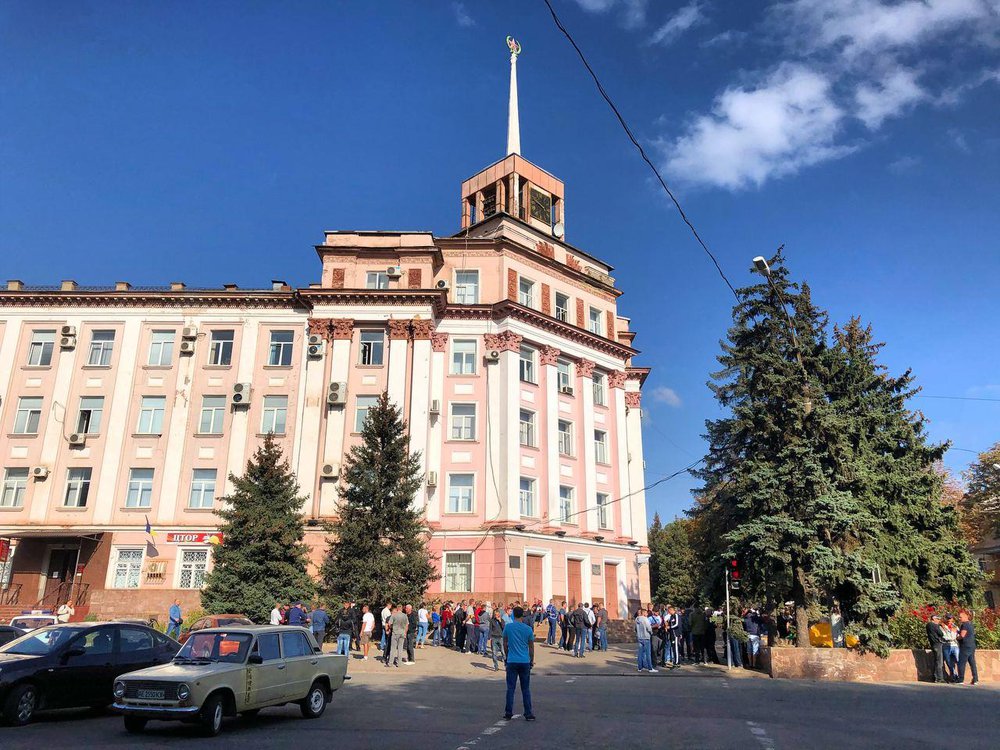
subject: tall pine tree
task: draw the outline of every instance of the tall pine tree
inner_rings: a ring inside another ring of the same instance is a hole
[[[330,526],[329,548],[321,569],[323,588],[332,596],[365,602],[374,607],[387,601],[418,603],[436,574],[426,541],[422,514],[414,509],[412,503],[422,481],[418,456],[409,452],[409,439],[401,411],[383,394],[368,412],[359,445],[352,448],[341,469],[344,481],[337,521]]]
[[[290,602],[309,599],[315,594],[315,583],[307,572],[308,547],[305,543],[302,510],[306,498],[299,495],[298,484],[272,435],[268,434],[263,444],[255,453],[242,476],[230,475],[235,492],[221,499],[223,506],[217,513],[222,519],[223,544],[214,548],[214,568],[207,576],[201,599],[204,607],[209,613],[244,613],[256,622],[267,622],[270,611],[276,602]]]

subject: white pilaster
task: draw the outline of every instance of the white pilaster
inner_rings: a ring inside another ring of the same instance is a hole
[[[579,517],[585,519],[585,526],[581,521],[581,531],[595,532],[599,530],[598,517],[596,506],[597,481],[594,436],[595,427],[594,414],[593,391],[590,378],[577,378],[577,393],[582,402],[583,432],[584,485],[580,502],[585,504],[586,513]]]
[[[426,470],[438,472],[438,487],[427,490],[426,517],[428,521],[439,521],[447,492],[447,479],[441,471],[442,459],[441,450],[444,433],[447,409],[444,394],[445,372],[447,352],[431,351],[429,392],[431,400],[437,400],[441,408],[441,414],[429,417],[426,439]],[[481,433],[489,445],[489,437],[484,423]]]
[[[519,351],[503,351],[501,357],[502,385],[503,402],[500,438],[503,446],[501,464],[506,470],[505,474],[506,480],[501,486],[506,507],[505,519],[509,521],[520,521],[519,485],[521,469],[519,435],[520,388],[519,369]],[[536,481],[536,505],[540,506],[542,489]]]
[[[627,448],[632,458],[628,465],[629,471],[630,485],[634,493],[628,500],[632,526],[630,535],[642,545],[646,545],[648,540],[647,535],[645,494],[642,489],[645,485],[641,423],[641,407],[633,407],[628,410],[626,419],[627,427],[626,433],[628,441]],[[622,401],[624,401],[624,392],[620,391]]]
[[[410,434],[410,452],[419,451],[420,472],[426,473],[428,465],[427,439],[429,422],[431,341],[427,339],[414,339],[413,344],[413,365],[411,369],[411,387],[408,423]],[[415,495],[413,501],[413,510],[422,511],[427,506],[428,491],[425,481]]]
[[[396,339],[390,338],[389,343],[388,377],[387,390],[390,401],[402,409],[405,405],[408,341],[402,338]]]
[[[250,424],[251,407],[229,408],[232,413],[226,485],[225,494],[230,494],[234,488],[228,477],[230,473],[239,476],[246,472],[248,442],[250,435],[255,435],[259,426]],[[244,323],[240,341],[240,349],[235,382],[252,382],[255,368],[255,360],[260,321],[249,317]],[[255,406],[263,399],[264,394],[255,392],[250,395]]]
[[[538,432],[544,441],[547,471],[547,484],[543,501],[548,507],[548,525],[557,526],[561,524],[559,509],[560,462],[558,436],[559,403],[556,364],[543,364],[545,379],[544,395],[545,401],[545,415],[539,414],[543,421],[538,427]],[[573,499],[578,503],[582,503],[585,499],[582,495]]]
[[[178,509],[184,506],[185,499],[180,497],[181,476],[185,442],[188,438],[188,422],[191,400],[191,375],[194,357],[184,356],[177,359],[178,370],[174,396],[169,418],[169,427],[164,449],[164,474],[161,481],[156,518],[157,523],[164,524],[172,522],[177,516]]]
[[[618,445],[617,458],[617,466],[619,485],[619,497],[625,497],[620,503],[621,528],[616,530],[623,536],[633,538],[632,533],[633,524],[632,513],[632,508],[635,498],[630,495],[632,488],[629,457],[631,449],[628,434],[624,390],[615,388],[609,390],[615,415],[615,427]],[[633,455],[631,460],[635,460],[638,456]],[[641,463],[641,449],[638,458]],[[636,488],[643,486],[639,484]]]
[[[506,436],[504,405],[508,373],[507,356],[511,353],[503,353],[499,363],[484,363],[487,381],[487,414],[483,415],[484,426],[479,428],[486,437],[486,450],[484,518],[487,522],[496,519],[503,518],[507,479],[504,443]]]
[[[293,450],[296,456],[295,469],[302,493],[309,494],[310,499],[307,503],[307,509],[317,508],[316,496],[320,490],[317,483],[318,465],[326,459],[321,453],[320,433],[323,414],[329,407],[325,404],[328,385],[325,375],[330,346],[328,342],[323,358],[309,358],[307,353],[308,345],[304,343],[302,349],[303,364],[299,386],[300,397],[297,407],[297,426]]]
[[[319,459],[320,463],[330,461],[343,467],[345,438],[346,433],[354,427],[349,420],[353,420],[356,394],[348,392],[345,406],[326,406],[324,383],[323,388],[324,396],[319,407],[326,410],[327,423],[324,450]],[[338,339],[333,341],[330,347],[330,359],[331,363],[330,382],[347,382],[351,361],[351,339]],[[322,481],[320,485],[320,495],[319,512],[321,516],[329,516],[335,514],[337,501],[337,481]]]

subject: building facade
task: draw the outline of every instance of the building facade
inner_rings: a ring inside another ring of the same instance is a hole
[[[328,232],[319,246],[320,282],[299,289],[276,280],[266,289],[191,289],[178,282],[164,288],[84,288],[68,280],[53,288],[32,288],[10,280],[0,301],[0,614],[78,600],[78,618],[88,612],[104,616],[162,616],[175,597],[194,609],[217,535],[219,501],[268,432],[276,435],[308,501],[302,508],[316,565],[327,548],[319,523],[336,515],[342,457],[357,442],[366,411],[383,390],[403,410],[426,480],[414,503],[424,513],[440,575],[427,597],[604,601],[618,616],[649,597],[640,394],[648,369],[632,366],[634,331],[617,310],[618,296],[610,266],[564,241],[563,183],[513,152],[464,183],[461,232],[447,238],[419,232]]]

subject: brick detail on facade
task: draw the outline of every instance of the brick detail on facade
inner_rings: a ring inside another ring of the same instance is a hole
[[[582,272],[582,266],[580,262],[574,257],[570,255],[566,255],[566,265],[572,269]]]
[[[313,318],[308,321],[308,330],[310,334],[319,335],[330,341],[337,340],[349,340],[353,337],[354,319]]]
[[[576,298],[576,325],[581,328],[585,328],[585,305],[582,298]]]
[[[555,253],[553,245],[547,242],[539,241],[536,245],[536,251],[543,256],[550,259],[554,259]]]
[[[422,289],[422,268],[411,268],[407,270],[407,286],[411,289]]]
[[[539,352],[539,361],[540,365],[556,365],[561,354],[560,350],[554,347],[548,346],[543,346]]]
[[[509,351],[516,352],[519,350],[523,337],[510,331],[506,331],[496,334],[485,334],[484,339],[485,349],[490,350]]]
[[[641,392],[627,392],[625,395],[625,403],[627,408],[641,408]]]
[[[433,321],[426,319],[414,319],[412,322],[412,334],[414,340],[430,340],[433,330]]]
[[[507,280],[507,295],[509,300],[516,302],[518,298],[518,275],[515,269],[508,269]]]
[[[612,340],[616,339],[615,338],[615,322],[614,315],[609,312],[606,313],[607,327],[607,337]]]
[[[610,388],[623,388],[626,380],[626,373],[623,371],[613,370],[608,373],[608,383]]]
[[[596,364],[593,361],[585,359],[579,359],[576,364],[576,369],[579,376],[583,378],[591,378]]]
[[[407,319],[390,319],[388,322],[390,340],[402,340],[409,339],[411,328],[411,320]]]
[[[342,268],[333,268],[330,272],[330,288],[343,289],[345,285],[345,273],[346,269]]]
[[[541,310],[543,314],[551,315],[552,311],[551,296],[551,288],[549,284],[543,283],[541,287]]]
[[[435,352],[446,352],[448,347],[449,334],[440,332],[435,332],[431,334],[431,340],[432,350]]]

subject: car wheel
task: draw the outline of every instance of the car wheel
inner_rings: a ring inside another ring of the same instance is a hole
[[[224,713],[224,705],[222,695],[213,695],[205,702],[199,715],[201,727],[204,734],[208,736],[216,736],[221,732]]]
[[[6,723],[17,726],[23,726],[32,720],[40,702],[40,695],[36,687],[31,684],[24,684],[14,688],[8,696],[3,709],[3,717]]]
[[[327,704],[326,697],[326,690],[319,682],[315,682],[311,687],[305,699],[300,702],[300,706],[303,717],[309,719],[319,718],[324,713]]]
[[[147,720],[136,716],[124,716],[124,724],[125,730],[129,733],[137,734],[142,732],[147,724]]]

